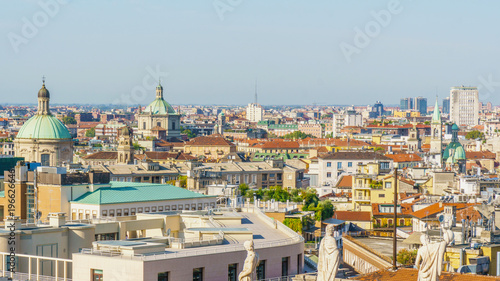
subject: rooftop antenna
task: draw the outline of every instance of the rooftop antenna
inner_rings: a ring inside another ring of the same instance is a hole
[[[255,88],[254,103],[256,104],[258,103],[257,88],[257,80],[255,80]]]
[[[46,78],[43,74],[42,78],[43,86],[45,83],[45,78]]]

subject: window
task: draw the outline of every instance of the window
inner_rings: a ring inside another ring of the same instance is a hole
[[[105,210],[102,211],[102,216],[107,216],[107,211]]]
[[[256,270],[257,280],[264,279],[265,279],[265,260],[261,260],[263,261],[259,261],[259,263],[256,268]]]
[[[391,188],[392,186],[392,182],[385,182],[385,188]]]
[[[123,215],[125,216],[129,216],[129,209],[127,208],[126,207],[123,211]]]
[[[302,259],[302,254],[298,254],[297,261],[297,273],[302,273],[302,263],[301,265]]]
[[[288,276],[289,266],[289,257],[283,257],[282,260],[282,277],[287,276]]]
[[[122,210],[121,209],[117,209],[116,212],[116,216],[122,216]]]
[[[202,281],[203,279],[203,268],[197,268],[193,269],[193,281]]]
[[[156,212],[156,207],[152,207],[151,210],[152,212]]]
[[[142,213],[143,212],[143,208],[141,207],[139,208],[138,209],[138,213]]]
[[[131,215],[135,215],[136,213],[136,208],[131,208]]]
[[[283,174],[279,173],[277,175],[277,180],[280,181],[282,180],[282,175]]]
[[[158,273],[158,279],[156,280],[161,281],[168,281],[169,279],[169,272],[161,272],[163,273]]]
[[[331,176],[331,172],[327,172],[327,178],[330,178]]]
[[[158,209],[159,212],[162,212],[163,210],[163,206],[159,206]]]
[[[143,129],[146,129],[146,122],[143,122]]]
[[[399,224],[400,226],[404,226],[405,224],[405,220],[404,219],[400,219]]]
[[[151,210],[150,209],[149,207],[145,207],[145,213],[147,213]]]
[[[262,181],[266,181],[267,179],[267,174],[262,174]]]
[[[237,281],[238,276],[237,271],[237,264],[229,264],[228,267],[228,281]]]
[[[157,126],[160,127],[161,127],[161,122],[157,122]]]
[[[381,162],[380,165],[380,169],[386,170],[389,169],[389,162]]]
[[[172,122],[172,130],[175,130],[176,129],[176,125],[175,122]]]
[[[274,178],[276,176],[274,175],[276,174],[273,173],[269,174],[270,179],[271,178]]]
[[[384,198],[385,196],[385,194],[379,194],[379,198]]]
[[[41,165],[44,166],[50,166],[50,154],[42,154],[41,157]]]
[[[348,167],[352,167],[352,162],[348,162]]]
[[[92,281],[103,281],[103,270],[97,269],[91,269],[92,275]]]
[[[331,164],[331,162],[327,162],[327,167],[331,167],[332,162]]]
[[[341,169],[342,167],[342,162],[337,162],[337,169]]]

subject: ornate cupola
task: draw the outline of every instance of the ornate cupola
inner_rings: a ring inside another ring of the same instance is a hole
[[[37,114],[40,115],[50,115],[49,100],[50,102],[50,94],[48,90],[46,89],[45,84],[45,78],[43,78],[43,84],[41,89],[39,90],[38,95],[38,110]]]
[[[160,81],[159,82],[159,83],[157,87],[156,88],[156,98],[159,99],[163,99],[163,88]]]

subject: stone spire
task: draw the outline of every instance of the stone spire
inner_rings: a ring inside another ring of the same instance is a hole
[[[45,77],[43,77],[43,84],[41,89],[39,90],[38,95],[38,110],[37,114],[42,115],[50,115],[49,103],[50,99],[50,94],[48,90],[46,89],[45,84]]]
[[[439,108],[438,101],[437,97],[436,96],[436,101],[433,114],[432,122],[433,124],[437,124],[437,123],[441,124],[441,116]]]

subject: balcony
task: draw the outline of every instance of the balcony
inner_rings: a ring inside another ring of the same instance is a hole
[[[355,201],[366,202],[370,202],[371,198],[370,200],[370,196],[354,196],[353,199]]]

